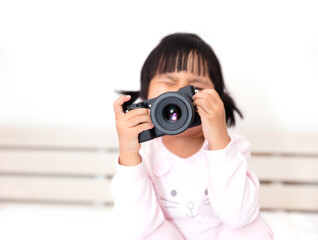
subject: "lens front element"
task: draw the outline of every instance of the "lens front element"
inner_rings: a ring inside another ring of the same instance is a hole
[[[173,104],[168,104],[163,110],[163,115],[164,119],[170,122],[175,122],[179,120],[181,116],[182,113],[180,108],[177,105]]]

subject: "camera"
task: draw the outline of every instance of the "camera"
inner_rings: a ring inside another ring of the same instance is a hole
[[[140,102],[135,104],[131,104],[127,106],[123,105],[124,113],[138,108],[145,108],[150,109],[150,115],[154,126],[152,129],[146,130],[140,133],[138,137],[139,143],[144,142],[161,136],[168,135],[175,135],[179,134],[183,132],[187,129],[201,124],[200,117],[196,110],[196,106],[193,105],[193,101],[192,97],[198,91],[192,86],[191,85],[181,88],[177,91],[173,92],[166,92],[160,95],[156,98],[151,99]]]

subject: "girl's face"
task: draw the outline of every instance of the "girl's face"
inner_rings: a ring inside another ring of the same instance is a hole
[[[192,85],[200,90],[210,88],[214,88],[214,85],[211,80],[208,74],[204,75],[200,75],[187,71],[182,71],[178,72],[172,72],[160,74],[157,75],[150,81],[148,95],[148,99],[155,98],[161,94],[170,91],[176,91],[185,86]],[[183,137],[196,136],[202,137],[203,135],[201,125],[195,127],[187,129],[187,130],[180,134],[172,136],[164,136],[167,138]]]
[[[208,73],[208,66],[206,61],[193,52],[188,55],[187,63],[187,69],[191,69],[194,71],[180,71],[168,72],[160,74],[156,74],[151,80],[149,85],[148,94],[148,99],[157,97],[161,94],[170,91],[176,91],[185,86],[192,85],[200,90],[208,88],[214,88],[214,85],[211,80]],[[175,65],[179,64],[180,57],[177,57]],[[201,74],[206,71],[205,75]]]

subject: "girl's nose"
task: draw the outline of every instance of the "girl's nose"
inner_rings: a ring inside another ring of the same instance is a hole
[[[187,206],[189,209],[193,209],[194,207],[194,203],[192,202],[188,202]]]
[[[185,87],[189,85],[189,82],[186,80],[180,80],[178,86],[179,88],[177,89],[183,88],[181,87]]]

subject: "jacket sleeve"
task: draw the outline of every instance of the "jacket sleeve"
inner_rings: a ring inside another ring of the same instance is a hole
[[[240,228],[250,223],[256,219],[259,213],[259,181],[255,175],[247,169],[247,163],[250,158],[250,145],[248,141],[237,133],[236,135],[230,135],[231,141],[224,149],[218,150],[204,150],[207,161],[209,181],[208,182],[208,189],[210,201],[212,206],[223,222],[225,224],[233,228]]]
[[[114,224],[112,231],[116,235],[116,239],[139,240],[143,239],[156,230],[164,221],[164,216],[157,199],[152,182],[146,170],[144,161],[136,166],[126,166],[120,165],[117,160],[117,171],[111,182],[111,193],[114,201],[114,205],[112,213]]]

